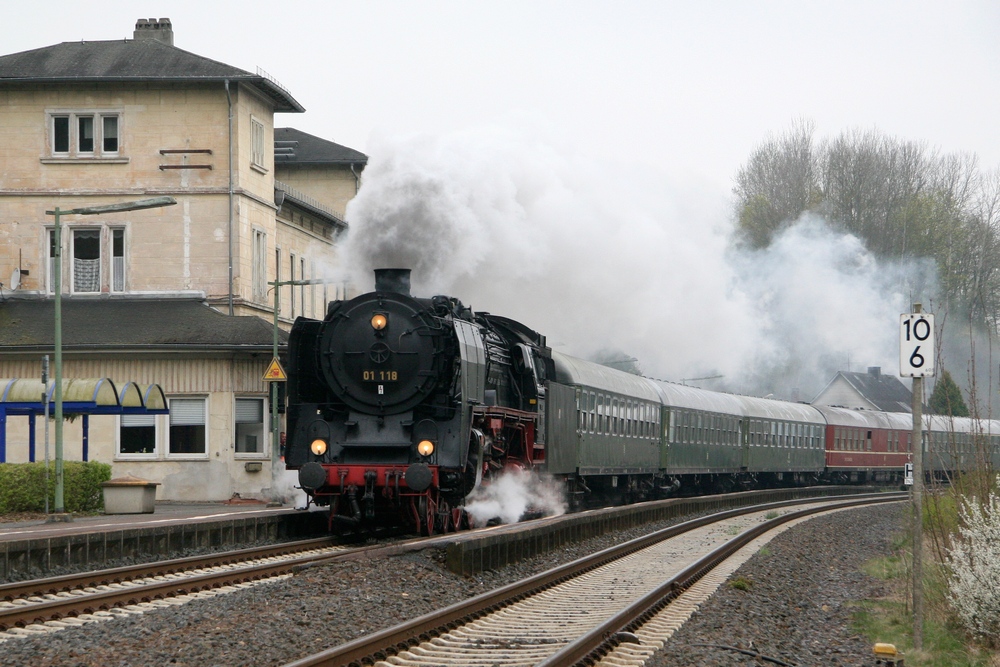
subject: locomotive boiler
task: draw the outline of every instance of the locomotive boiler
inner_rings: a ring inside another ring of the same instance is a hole
[[[331,302],[322,321],[298,317],[290,332],[286,467],[299,470],[299,482],[314,504],[330,507],[330,526],[370,524],[381,518],[404,516],[424,534],[457,529],[463,523],[462,500],[484,480],[513,465],[530,466],[544,458],[545,382],[553,364],[544,337],[512,320],[473,311],[451,297],[414,298],[410,293],[409,269],[377,269],[375,291],[349,300]]]

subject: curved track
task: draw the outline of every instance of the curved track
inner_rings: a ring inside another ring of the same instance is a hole
[[[416,666],[521,665],[556,667],[579,664],[594,664],[611,651],[621,654],[653,652],[655,641],[642,642],[642,628],[692,585],[747,544],[784,523],[819,512],[878,502],[904,501],[906,494],[878,494],[843,500],[814,501],[793,512],[789,506],[803,501],[770,504],[733,510],[686,522],[560,567],[515,584],[295,662],[285,667],[308,667],[367,664]]]

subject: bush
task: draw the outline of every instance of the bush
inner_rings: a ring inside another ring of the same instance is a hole
[[[948,563],[952,572],[949,584],[953,606],[959,618],[967,630],[979,639],[992,646],[1000,645],[1000,500],[994,492],[990,492],[986,503],[980,503],[974,498],[963,501],[960,511],[959,535],[948,555]]]
[[[0,513],[21,512],[41,512],[45,510],[45,463],[39,462],[23,464],[0,464]],[[100,512],[103,508],[103,496],[101,483],[111,478],[111,466],[105,463],[68,461],[64,463],[63,485],[65,510],[69,512]],[[54,510],[55,478],[55,464],[49,463],[49,508]]]

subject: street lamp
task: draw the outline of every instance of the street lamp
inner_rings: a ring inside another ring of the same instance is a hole
[[[63,412],[62,389],[62,333],[61,310],[62,293],[61,284],[62,278],[61,249],[61,215],[94,215],[163,207],[176,204],[176,200],[172,197],[165,196],[106,205],[63,210],[58,207],[51,211],[45,211],[46,215],[53,215],[55,220],[54,239],[54,314],[55,324],[54,345],[55,421],[55,472],[56,482],[54,504],[54,514],[65,514],[63,466]]]

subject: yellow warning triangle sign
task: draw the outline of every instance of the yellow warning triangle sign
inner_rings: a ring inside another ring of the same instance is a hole
[[[283,368],[280,363],[278,358],[273,357],[261,380],[265,382],[280,381],[287,381],[287,377]]]

